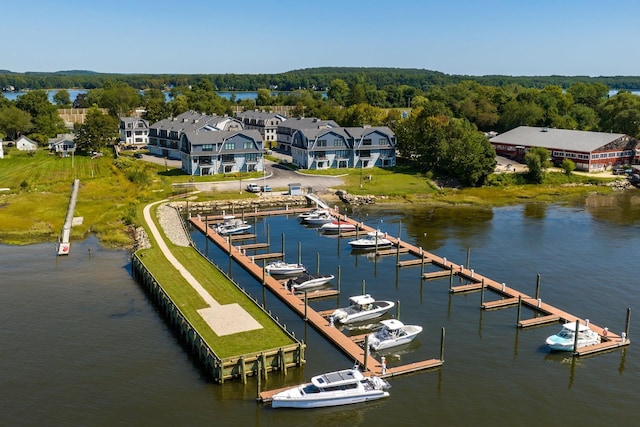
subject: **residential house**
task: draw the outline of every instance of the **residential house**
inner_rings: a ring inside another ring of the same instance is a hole
[[[37,150],[38,146],[37,142],[34,141],[30,139],[25,136],[20,136],[15,142],[15,146],[18,150],[23,151],[33,151]]]
[[[182,169],[188,174],[201,176],[239,172],[252,172],[264,170],[264,144],[260,132],[254,129],[248,130],[207,130],[201,129],[197,131],[182,132],[179,145],[182,157]]]
[[[558,167],[564,159],[571,159],[576,165],[576,169],[590,172],[603,171],[618,166],[632,163],[636,152],[637,141],[627,135],[623,134],[534,127],[521,126],[496,136],[489,140],[494,147],[498,155],[505,156],[522,162],[526,154],[531,148],[538,147],[546,148],[549,152],[553,163]]]
[[[166,158],[179,160],[182,159],[182,152],[179,145],[183,134],[190,134],[202,132],[219,131],[223,130],[228,131],[236,131],[244,129],[241,120],[226,116],[207,115],[193,111],[188,111],[177,116],[161,120],[149,126],[149,139],[148,148],[150,153]]]
[[[387,127],[376,127],[365,126],[361,127],[344,127],[299,129],[293,135],[291,146],[292,161],[294,165],[307,169],[350,168],[358,168],[387,167],[394,166],[396,162],[395,150],[396,144],[395,134]]]
[[[49,139],[48,145],[50,152],[54,153],[62,157],[68,157],[75,153],[76,149],[75,138],[75,134],[60,134],[55,138]]]
[[[119,129],[120,135],[120,142],[126,145],[143,146],[148,145],[149,139],[149,124],[145,119],[133,117],[124,117],[120,119]]]
[[[275,148],[277,141],[277,130],[279,125],[286,120],[286,117],[280,114],[269,112],[254,110],[256,111],[244,111],[236,114],[236,118],[242,121],[245,129],[257,129],[261,134],[266,148]]]
[[[304,129],[336,128],[340,127],[334,120],[322,120],[315,118],[296,118],[294,119],[288,119],[280,123],[277,128],[277,150],[284,153],[291,153],[292,142],[293,136],[296,131]]]

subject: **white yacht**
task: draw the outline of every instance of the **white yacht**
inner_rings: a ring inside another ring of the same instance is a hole
[[[327,373],[312,377],[311,382],[289,388],[272,396],[272,408],[312,408],[338,406],[375,400],[390,396],[387,390],[391,387],[386,380],[375,376],[366,377],[356,367],[349,369]]]
[[[238,234],[243,233],[247,230],[251,228],[251,225],[247,223],[247,222],[232,215],[224,215],[223,218],[223,222],[212,226],[212,227],[218,234],[225,235]]]
[[[546,339],[546,344],[551,350],[558,351],[573,351],[575,342],[576,332],[576,322],[568,322],[563,325],[561,330],[557,334],[550,336]],[[586,324],[579,323],[577,348],[594,345],[601,342],[601,338],[599,334],[589,328],[589,322],[587,318]]]
[[[385,248],[391,247],[394,244],[386,238],[386,233],[383,233],[379,231],[368,232],[366,236],[348,242],[352,249],[363,250],[367,250]]]
[[[323,224],[320,228],[320,232],[321,231],[328,234],[331,233],[348,232],[356,230],[356,226],[353,224],[346,221],[336,220]]]
[[[302,291],[318,287],[326,284],[330,281],[334,279],[334,275],[319,275],[315,276],[307,273],[303,273],[298,277],[294,279],[290,279],[287,283],[287,289],[293,289],[297,291]]]
[[[395,303],[391,301],[376,300],[369,295],[369,294],[361,295],[353,296],[349,298],[349,306],[344,308],[339,308],[330,315],[333,320],[343,324],[368,320],[382,316],[390,309],[394,307]]]
[[[281,261],[276,261],[268,264],[265,267],[266,272],[272,275],[299,275],[305,272],[306,268],[302,264],[292,263],[288,263]]]
[[[368,344],[371,349],[375,351],[379,351],[409,343],[423,330],[422,326],[414,325],[404,325],[401,321],[394,319],[381,320],[382,328],[375,332],[368,335]]]

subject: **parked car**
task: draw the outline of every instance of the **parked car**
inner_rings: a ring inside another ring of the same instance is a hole
[[[143,158],[143,155],[140,153],[135,153],[133,156],[134,158],[141,159]]]
[[[617,167],[612,170],[612,174],[617,175],[621,175],[625,173],[625,169],[621,167]]]
[[[256,193],[260,192],[261,190],[259,185],[254,183],[248,183],[246,187],[246,191]]]
[[[271,192],[272,190],[270,186],[268,185],[264,185],[266,186],[261,186],[260,189],[262,192]]]

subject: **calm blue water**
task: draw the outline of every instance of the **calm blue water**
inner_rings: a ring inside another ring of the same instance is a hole
[[[378,298],[401,301],[400,320],[422,325],[424,330],[412,347],[387,355],[390,366],[439,356],[441,327],[446,329],[445,365],[439,370],[392,379],[391,398],[371,404],[309,411],[275,410],[255,403],[256,383],[251,379],[245,387],[235,381],[218,386],[203,378],[130,276],[127,253],[102,249],[94,239],[74,243],[70,257],[55,258],[52,243],[22,247],[0,246],[0,340],[3,350],[0,359],[0,425],[211,425],[213,419],[219,425],[279,426],[284,425],[405,426],[426,424],[487,426],[504,425],[537,426],[542,422],[552,425],[636,425],[640,411],[635,404],[640,393],[638,344],[634,340],[638,315],[632,315],[630,348],[574,361],[563,354],[550,354],[543,346],[544,339],[558,330],[557,325],[525,330],[515,329],[516,310],[480,311],[480,294],[450,295],[448,279],[421,282],[419,266],[396,271],[394,256],[376,259],[351,253],[346,240],[321,236],[316,230],[305,228],[293,217],[269,217],[252,222],[261,242],[268,231],[273,251],[281,251],[284,232],[286,260],[297,261],[300,241],[301,261],[314,273],[320,256],[320,273],[335,273],[340,265],[342,298],[312,303],[318,310],[343,305],[348,295],[361,293],[363,278],[367,292]],[[533,295],[537,273],[541,274],[541,297],[547,302],[619,333],[624,326],[627,307],[637,312],[640,300],[637,288],[637,248],[640,243],[640,191],[610,198],[593,198],[579,206],[533,204],[493,209],[380,207],[349,209],[347,214],[414,243],[458,263],[466,263],[467,248],[471,248],[469,265],[477,271]],[[300,383],[315,374],[351,366],[351,362],[267,292],[264,296],[267,307],[308,344],[306,365],[283,376],[271,375],[265,388]],[[263,289],[236,264],[230,266],[235,278],[262,302]],[[196,243],[226,271],[230,268],[227,256],[195,233]],[[486,300],[498,298],[487,293]]]
[[[232,95],[235,95],[236,100],[253,99],[257,98],[257,92],[236,92],[220,91],[216,93],[224,98],[231,99]],[[3,92],[4,97],[10,100],[16,100],[20,96],[27,92]],[[67,89],[70,95],[72,101],[76,98],[78,94],[82,93],[86,93],[89,91],[85,90]],[[57,91],[58,90],[49,90],[47,91],[50,102],[54,103],[53,98]],[[166,101],[170,101],[171,99],[169,92],[164,92]]]

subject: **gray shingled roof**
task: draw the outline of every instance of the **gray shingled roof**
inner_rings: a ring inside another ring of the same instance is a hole
[[[275,118],[279,118],[281,120],[286,120],[286,118],[280,114],[272,112],[259,111],[251,110],[240,112],[236,114],[236,117],[241,118],[247,118],[259,120],[267,120]]]
[[[587,152],[591,152],[620,138],[624,137],[624,134],[600,132],[594,132],[560,129],[522,126],[519,127],[489,139],[492,144],[501,144],[520,145],[528,147],[541,147],[549,149],[567,150]]]
[[[213,144],[220,143],[235,135],[239,134],[244,135],[258,142],[258,143],[262,142],[262,136],[258,130],[242,130],[240,131],[207,131],[188,133],[187,136],[192,145]]]
[[[305,129],[312,129],[322,127],[327,127],[336,128],[340,126],[333,120],[323,120],[315,118],[297,118],[295,119],[288,119],[279,125],[279,127],[292,129],[296,130]]]

